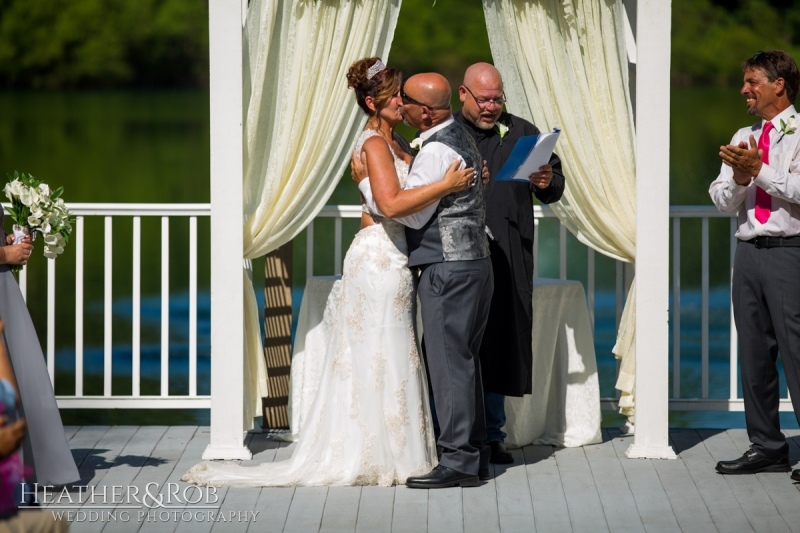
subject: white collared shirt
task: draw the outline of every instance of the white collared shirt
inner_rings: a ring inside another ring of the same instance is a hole
[[[452,116],[445,121],[422,133],[418,136],[423,140],[423,145],[413,161],[413,165],[407,177],[405,189],[411,189],[438,182],[442,180],[453,161],[457,159],[462,161],[458,169],[463,169],[466,165],[459,154],[445,144],[438,142],[426,142],[428,138],[438,131],[452,124],[454,120]],[[437,201],[411,215],[394,219],[406,226],[416,229],[422,228],[435,213],[439,202]],[[357,184],[370,211],[381,214],[374,200],[369,183],[369,177]]]
[[[774,126],[770,134],[769,164],[763,164],[759,173],[750,184],[745,186],[739,185],[733,180],[733,169],[723,163],[719,175],[710,185],[709,192],[713,202],[722,213],[738,213],[738,228],[736,233],[737,239],[748,240],[757,236],[800,236],[800,131],[784,135],[781,130],[781,118],[786,122],[791,115],[798,115],[793,105],[771,119]],[[771,196],[772,208],[769,219],[762,225],[755,217],[755,207],[756,185],[762,188]],[[735,133],[730,143],[735,146],[742,142],[749,144],[749,137],[753,135],[757,143],[765,121],[756,129],[752,127],[742,128]]]

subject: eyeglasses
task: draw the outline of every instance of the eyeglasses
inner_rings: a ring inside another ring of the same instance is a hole
[[[409,96],[405,91],[405,80],[401,86],[400,94],[402,99],[404,103],[409,103],[417,105],[422,107],[426,107],[430,110],[443,110],[451,108],[449,105],[445,106],[439,106],[439,107],[423,103]]]
[[[404,83],[401,89],[401,97],[404,103],[409,103],[414,104],[419,106],[430,107],[409,96],[404,90]]]
[[[765,67],[767,62],[771,68],[770,67],[770,71],[776,79],[781,76],[774,63],[766,52],[762,51],[758,51],[751,59],[752,62],[760,64]]]
[[[421,107],[431,107],[424,104],[418,100],[412,98],[406,94],[405,88],[400,89],[400,98],[402,98],[404,104],[415,104]]]
[[[473,98],[480,109],[483,110],[487,108],[491,105],[502,107],[506,103],[506,99],[504,94],[499,98],[493,99],[489,99],[477,98],[472,92],[466,85],[462,85]]]

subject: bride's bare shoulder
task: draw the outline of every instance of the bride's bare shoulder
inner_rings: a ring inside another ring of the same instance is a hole
[[[362,147],[362,151],[369,153],[389,153],[389,146],[385,139],[384,139],[379,135],[373,135],[364,141]]]

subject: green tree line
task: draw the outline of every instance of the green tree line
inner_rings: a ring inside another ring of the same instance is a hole
[[[208,80],[208,0],[0,0],[0,88],[19,89],[126,88],[131,87],[206,87]],[[800,50],[800,10],[793,8],[793,0],[673,0],[672,76],[674,84],[689,85],[726,84],[739,81],[742,75],[734,66],[759,49],[781,48],[798,57]],[[481,0],[404,0],[390,57],[391,63],[407,73],[437,70],[456,82],[466,65],[479,61],[491,61]]]

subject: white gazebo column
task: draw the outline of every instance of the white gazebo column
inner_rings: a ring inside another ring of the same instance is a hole
[[[636,4],[636,83],[635,87],[637,215],[636,234],[636,314],[635,431],[634,442],[625,453],[629,458],[676,458],[668,440],[668,387],[669,365],[668,357],[669,225],[669,166],[671,2],[667,0],[639,0]]]
[[[209,0],[210,113],[211,249],[211,430],[210,443],[202,455],[203,459],[251,459],[251,452],[244,446],[243,411],[244,333],[243,298],[243,233],[240,226],[243,216],[243,143],[242,38],[243,0]]]

